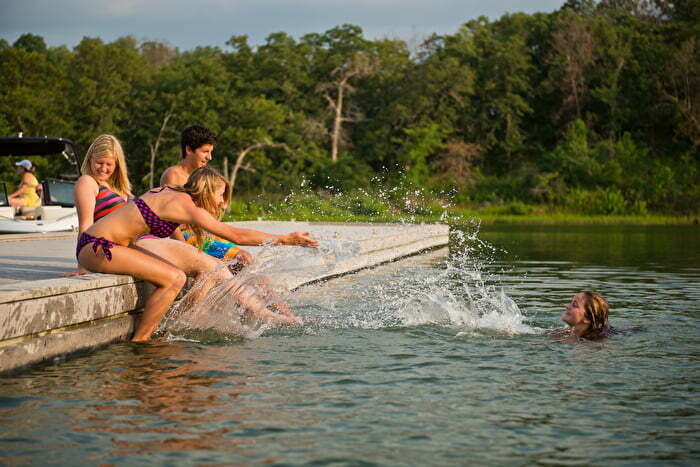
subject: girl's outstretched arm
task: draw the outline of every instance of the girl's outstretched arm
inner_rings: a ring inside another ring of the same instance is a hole
[[[187,223],[198,225],[205,230],[240,245],[263,245],[271,241],[276,245],[293,245],[314,248],[318,247],[318,241],[310,237],[308,232],[296,232],[286,235],[271,234],[251,229],[243,229],[234,227],[223,223],[217,220],[205,210],[197,207],[192,203],[188,206],[183,206],[186,212],[188,219]]]

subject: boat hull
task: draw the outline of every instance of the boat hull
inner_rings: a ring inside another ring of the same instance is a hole
[[[41,220],[22,220],[0,219],[0,233],[44,233],[77,230],[79,224],[77,214],[70,214],[59,219],[43,221]]]

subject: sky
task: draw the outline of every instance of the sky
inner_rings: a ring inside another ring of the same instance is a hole
[[[322,33],[336,26],[348,23],[362,27],[366,39],[397,38],[416,44],[432,33],[444,34],[453,33],[464,23],[483,15],[493,20],[506,13],[522,12],[529,13],[555,11],[565,0],[334,0],[0,0],[0,36],[11,44],[22,34],[28,32],[42,36],[49,46],[67,45],[72,48],[84,37],[98,37],[109,43],[119,37],[130,35],[139,40],[156,40],[177,47],[182,51],[206,45],[225,47],[226,40],[235,35],[248,35],[250,44],[262,44],[270,33],[285,32],[296,38],[308,33]]]

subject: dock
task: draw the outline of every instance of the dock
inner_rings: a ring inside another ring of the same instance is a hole
[[[150,291],[150,284],[128,276],[101,274],[91,274],[75,277],[60,277],[76,268],[75,252],[76,233],[69,232],[54,234],[34,234],[0,235],[0,374],[19,370],[33,365],[62,359],[116,342],[129,339],[145,299]],[[374,224],[260,221],[256,222],[235,222],[230,225],[277,234],[304,231],[321,240],[319,249],[306,249],[299,247],[243,247],[255,255],[256,263],[270,264],[269,282],[280,290],[290,290],[416,254],[448,244],[449,226],[438,224]]]

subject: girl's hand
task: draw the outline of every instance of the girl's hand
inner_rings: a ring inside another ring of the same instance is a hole
[[[294,232],[288,235],[289,243],[292,245],[296,245],[309,248],[314,248],[318,247],[318,240],[309,237],[309,232]]]

